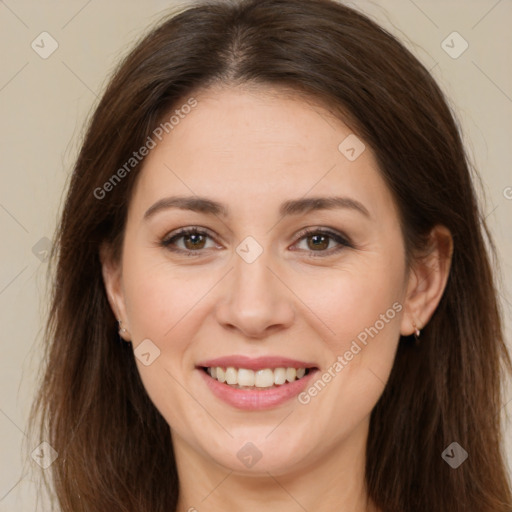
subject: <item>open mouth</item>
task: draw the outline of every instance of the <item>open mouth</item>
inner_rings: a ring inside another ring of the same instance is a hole
[[[227,367],[218,367],[202,367],[200,368],[213,379],[221,383],[223,383],[235,389],[252,390],[266,390],[283,386],[294,382],[300,380],[317,368],[296,368],[292,367],[264,368],[257,370],[243,368]]]

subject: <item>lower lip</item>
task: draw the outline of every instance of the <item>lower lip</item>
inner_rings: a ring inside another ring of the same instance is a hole
[[[284,403],[300,394],[308,385],[312,378],[318,370],[310,370],[309,373],[302,378],[293,382],[284,384],[274,388],[266,389],[245,390],[234,388],[211,377],[202,368],[197,369],[213,394],[225,402],[234,407],[247,410],[261,410],[275,407]]]

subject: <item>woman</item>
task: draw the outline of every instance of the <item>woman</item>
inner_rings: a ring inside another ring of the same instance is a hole
[[[52,308],[47,330],[48,352],[46,375],[35,408],[43,436],[59,455],[49,469],[60,511],[257,510],[384,511],[511,511],[512,498],[500,444],[501,368],[510,368],[484,235],[489,236],[477,203],[459,132],[441,91],[427,71],[397,40],[360,13],[331,1],[249,0],[196,5],[164,21],[139,43],[117,70],[94,113],[74,170],[58,233]]]

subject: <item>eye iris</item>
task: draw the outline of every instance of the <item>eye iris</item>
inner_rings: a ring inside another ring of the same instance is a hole
[[[184,236],[185,244],[185,245],[188,250],[193,249],[202,248],[204,244],[204,236],[199,234],[189,234]],[[192,243],[191,247],[187,242],[192,240],[196,241]],[[200,245],[202,241],[203,245]]]
[[[307,236],[308,241],[308,245],[309,247],[314,249],[315,248],[325,249],[328,247],[329,243],[329,237],[325,235],[320,234],[316,234],[308,237]],[[319,241],[321,242],[319,243],[314,242],[312,246],[309,243],[310,240],[314,240]]]

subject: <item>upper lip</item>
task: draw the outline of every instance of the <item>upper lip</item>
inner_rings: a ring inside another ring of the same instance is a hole
[[[256,370],[269,368],[273,369],[282,367],[287,368],[316,368],[315,363],[296,360],[294,359],[278,356],[265,356],[254,358],[241,355],[232,355],[208,360],[201,362],[196,366],[201,367],[220,367],[225,368],[229,367],[242,368]]]

